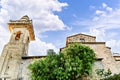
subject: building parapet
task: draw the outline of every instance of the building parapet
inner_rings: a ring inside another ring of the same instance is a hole
[[[120,61],[120,55],[113,55],[113,56],[116,61]]]
[[[47,56],[22,56],[22,59],[36,59],[39,58],[37,59],[41,58],[45,58]]]

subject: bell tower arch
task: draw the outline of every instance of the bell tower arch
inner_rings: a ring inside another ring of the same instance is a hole
[[[27,15],[23,16],[21,19],[17,20],[10,20],[8,24],[8,27],[11,34],[10,39],[8,43],[8,44],[5,45],[0,58],[0,80],[18,80],[18,72],[20,64],[22,60],[21,57],[23,56],[27,56],[28,54],[28,50],[29,42],[35,40],[34,32],[32,22]]]

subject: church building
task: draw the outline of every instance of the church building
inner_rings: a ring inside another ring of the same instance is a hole
[[[95,74],[95,70],[98,69],[104,69],[105,71],[109,70],[113,73],[111,74],[116,74],[120,73],[120,55],[113,55],[111,51],[111,48],[106,46],[106,43],[104,42],[96,42],[96,37],[94,36],[83,34],[76,34],[71,36],[70,36],[66,38],[66,46],[67,48],[68,44],[73,44],[77,42],[79,45],[79,43],[83,45],[88,46],[93,49],[96,55],[97,59],[97,60],[94,64],[94,69],[93,67],[94,75],[94,76],[98,76]],[[61,51],[66,47],[64,47],[60,49]]]
[[[35,37],[33,28],[32,19],[31,21],[27,15],[26,15],[21,18],[22,19],[16,20],[10,20],[8,24],[8,27],[11,34],[9,42],[5,45],[1,54],[0,59],[0,80],[31,80],[30,77],[30,71],[28,69],[28,65],[34,61],[35,59],[39,59],[46,56],[28,56],[28,49],[30,41],[34,41],[35,39]],[[110,47],[106,47],[105,42],[96,42],[95,38],[97,37],[84,34],[78,34],[74,35],[67,37],[66,42],[66,46],[67,48],[68,44],[76,42],[80,43],[84,45],[89,46],[95,51],[97,57],[97,61],[95,63],[94,69],[98,69],[96,68],[102,69],[106,69],[104,70],[110,69],[114,75],[114,73],[120,73],[120,56],[113,56],[111,50],[110,50],[111,48]],[[61,48],[60,50],[64,49],[65,48]]]

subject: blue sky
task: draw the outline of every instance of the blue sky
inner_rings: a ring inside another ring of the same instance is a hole
[[[112,52],[115,52],[120,53],[120,38],[118,37],[120,34],[120,0],[39,0],[35,2],[34,0],[23,0],[19,1],[15,0],[0,0],[0,43],[1,46],[0,49],[1,52],[4,45],[4,44],[8,42],[10,34],[7,28],[7,24],[10,19],[19,19],[24,15],[28,15],[33,21],[34,28],[36,39],[36,41],[30,43],[29,51],[29,55],[44,55],[46,54],[46,50],[51,48],[58,52],[59,48],[64,47],[65,45],[66,37],[75,34],[79,33],[83,33],[95,36],[97,41],[107,42],[106,43],[107,46],[112,47]],[[6,34],[3,34],[3,30],[4,32]]]

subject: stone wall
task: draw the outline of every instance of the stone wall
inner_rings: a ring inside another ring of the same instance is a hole
[[[1,62],[0,69],[0,77],[5,78],[3,77],[8,78],[9,76],[10,79],[17,78],[19,65],[22,59],[21,58],[21,57],[23,53],[24,44],[22,43],[16,44],[18,45],[14,44],[8,43],[4,48],[0,58],[0,64]]]
[[[25,80],[31,80],[31,72],[28,68],[29,65],[31,64],[35,61],[45,57],[46,56],[25,56],[27,57],[22,57],[22,60],[20,64],[19,71],[18,70],[19,74],[18,79]]]
[[[89,46],[95,51],[97,58],[103,58],[102,63],[104,67],[105,70],[107,71],[109,68],[111,70],[113,74],[118,73],[120,73],[120,72],[117,68],[117,65],[115,60],[113,56],[112,55],[111,50],[104,45],[106,44],[84,44],[83,42],[83,45],[85,45]]]
[[[95,37],[93,36],[91,36],[83,34],[78,34],[76,35],[75,35],[67,37],[67,41],[68,43],[71,42],[81,42],[81,40],[84,40],[86,42],[95,42]]]
[[[27,60],[22,60],[19,70],[19,74],[18,79],[25,80],[31,80],[30,75],[30,71],[28,69],[28,65],[33,62],[33,59],[25,59]]]
[[[93,49],[96,54],[97,58],[102,58],[102,62],[103,66],[106,71],[109,69],[111,70],[113,74],[115,74],[120,73],[120,69],[118,69],[120,66],[120,60],[118,61],[116,61],[112,54],[111,49],[112,48],[106,47],[105,42],[96,42],[95,39],[97,39],[93,36],[88,35],[84,34],[78,34],[76,35],[75,35],[67,37],[66,41],[66,45],[68,45],[70,43],[78,42],[84,45],[89,46]],[[84,39],[83,43],[82,41],[81,43],[80,39]],[[120,57],[117,57],[117,59],[120,59]],[[61,50],[63,49],[65,48],[61,48]]]

